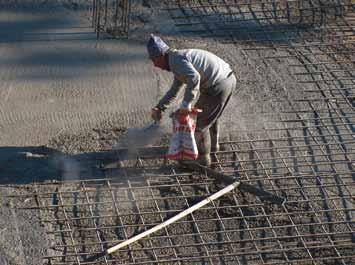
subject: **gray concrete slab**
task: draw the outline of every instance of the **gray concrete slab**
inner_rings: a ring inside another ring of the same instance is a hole
[[[0,146],[7,146],[42,145],[63,132],[75,133],[92,128],[103,122],[115,124],[124,127],[142,124],[148,120],[150,107],[155,103],[159,92],[157,74],[147,58],[144,44],[136,41],[103,39],[96,41],[96,35],[90,27],[89,20],[59,5],[27,8],[3,9],[0,13],[0,26],[2,33],[2,37],[0,41],[0,136]]]

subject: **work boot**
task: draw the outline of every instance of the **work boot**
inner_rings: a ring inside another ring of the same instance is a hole
[[[208,128],[207,130],[206,130],[202,132],[196,132],[195,135],[196,142],[198,149],[199,154],[197,162],[202,165],[209,167],[211,164],[211,159],[210,155],[211,151],[211,143],[210,132]]]
[[[218,142],[219,136],[219,122],[218,120],[210,127],[209,131],[211,140],[211,152],[218,152],[220,151],[220,147]]]
[[[178,163],[178,167],[183,170],[192,170],[194,169],[193,164],[194,163],[196,163],[196,161],[186,160],[179,160],[177,161]]]
[[[201,154],[200,156],[199,154],[198,163],[203,166],[210,167],[211,165],[211,158],[210,154]]]

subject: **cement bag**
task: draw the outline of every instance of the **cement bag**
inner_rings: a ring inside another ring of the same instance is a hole
[[[175,160],[193,160],[197,159],[198,155],[198,151],[196,142],[194,134],[196,128],[196,124],[197,112],[201,110],[194,110],[190,112],[182,114],[183,113],[176,112],[172,114],[173,128],[173,133],[171,137],[170,142],[167,158]]]

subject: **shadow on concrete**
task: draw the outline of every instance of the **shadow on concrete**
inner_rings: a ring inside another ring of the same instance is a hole
[[[314,26],[310,24],[291,24],[285,23],[269,24],[259,23],[261,22],[256,20],[254,21],[238,21],[226,23],[219,21],[202,23],[196,27],[197,26],[188,25],[179,28],[181,34],[191,36],[198,36],[204,38],[211,38],[222,41],[244,41],[265,44],[286,44],[290,42],[290,40],[294,41],[298,39],[302,39],[304,34],[308,32],[314,28]]]
[[[0,66],[6,67],[8,65],[23,68],[25,71],[17,71],[11,78],[18,80],[30,81],[33,80],[44,80],[80,78],[81,76],[92,75],[98,67],[102,67],[109,66],[117,62],[124,64],[131,61],[141,60],[147,56],[143,51],[135,52],[123,51],[125,52],[108,51],[98,48],[94,45],[85,45],[85,47],[76,46],[67,46],[65,45],[55,48],[34,49],[28,52],[9,58],[3,58],[0,63]],[[132,45],[136,45],[132,41]]]
[[[13,147],[9,146],[0,148],[0,184],[24,184],[36,182],[74,180],[96,178],[103,177],[102,172],[99,168],[99,157],[104,153],[92,153],[73,155],[64,154],[56,150],[42,146],[32,147]]]
[[[47,31],[58,29],[77,29],[78,23],[75,13],[70,14],[60,5],[36,5],[30,6],[22,4],[15,7],[8,7],[10,8],[3,7],[0,11],[0,28],[2,37],[1,38],[0,43],[8,43],[22,41],[31,41],[42,40],[37,38],[36,32]],[[89,28],[89,22],[87,26]]]
[[[175,18],[175,24],[178,32],[191,35],[225,40],[246,41],[270,44],[270,42],[277,44],[289,43],[290,40],[296,40],[302,38],[306,32],[310,32],[315,33],[315,29],[319,30],[321,26],[334,21],[348,12],[348,4],[336,4],[322,3],[312,4],[309,8],[301,9],[292,5],[286,7],[281,5],[277,10],[261,3],[255,2],[247,6],[243,6],[238,4],[226,4],[224,9],[217,6],[205,7],[203,5],[189,6],[179,6],[179,13],[174,8],[171,12]]]
[[[95,31],[90,27],[90,21],[82,18],[78,12],[64,8],[62,4],[53,5],[33,5],[22,5],[15,7],[0,9],[0,31],[2,36],[0,40],[0,49],[11,47],[11,52],[4,55],[0,63],[0,67],[6,68],[10,66],[14,68],[21,68],[21,71],[16,71],[9,79],[29,81],[34,80],[50,80],[59,78],[66,79],[75,78],[92,73],[90,70],[117,62],[124,64],[128,61],[141,59],[147,56],[141,52],[132,52],[126,51],[118,52],[102,49],[101,45],[105,45],[106,41],[110,47],[120,43],[116,40],[106,39],[97,40]],[[127,47],[138,44],[132,41],[128,41]]]
[[[159,147],[141,148],[137,149],[137,153],[131,153],[127,148],[103,151],[74,154],[65,154],[55,149],[44,146],[34,146],[22,147],[6,146],[0,148],[0,185],[14,184],[16,185],[37,182],[64,181],[102,179],[106,177],[107,173],[112,177],[112,175],[125,177],[128,172],[134,174],[135,178],[143,171],[139,168],[122,166],[121,163],[126,161],[135,163],[138,156],[153,159],[160,157],[167,152],[167,147]]]

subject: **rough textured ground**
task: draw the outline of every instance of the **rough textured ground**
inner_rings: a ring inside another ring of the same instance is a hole
[[[112,40],[104,38],[98,41],[84,12],[78,12],[70,5],[70,1],[54,1],[50,4],[40,4],[34,1],[26,1],[26,5],[18,4],[2,7],[0,11],[0,28],[2,35],[0,42],[0,182],[0,195],[20,194],[19,190],[7,185],[12,184],[26,184],[36,181],[49,181],[73,177],[67,171],[76,172],[86,167],[75,161],[85,153],[92,154],[97,151],[111,148],[120,137],[131,127],[141,127],[150,123],[149,110],[166,90],[171,80],[171,75],[153,68],[147,57],[144,44],[149,32],[161,32],[171,46],[178,48],[202,48],[214,52],[229,62],[237,74],[239,81],[238,88],[222,120],[222,127],[229,129],[222,132],[222,138],[238,137],[236,130],[252,131],[262,127],[269,117],[258,113],[271,113],[288,108],[287,100],[296,94],[301,98],[299,86],[289,75],[282,61],[275,64],[273,69],[278,69],[277,77],[282,77],[283,83],[276,77],[274,70],[258,61],[258,55],[247,58],[241,49],[234,45],[222,44],[208,39],[186,38],[182,39],[174,35],[167,35],[176,31],[169,20],[163,28],[161,21],[164,17],[155,16],[155,10],[149,7],[149,1],[133,1],[136,12],[132,27],[132,38],[128,40]],[[0,201],[0,264],[40,264],[41,255],[47,255],[46,250],[50,240],[39,223],[39,217],[30,212],[12,208],[13,204],[25,206],[28,202],[24,196],[23,200],[14,201],[7,199]],[[169,131],[169,119],[165,118],[163,126]],[[270,125],[278,127],[277,121]],[[286,82],[288,90],[284,90]]]
[[[145,49],[143,45],[137,42],[126,40],[117,41],[109,40],[96,41],[96,37],[89,25],[89,21],[66,9],[59,5],[44,6],[40,5],[36,7],[2,9],[0,15],[1,27],[4,31],[0,46],[0,51],[2,59],[0,67],[1,77],[1,111],[0,115],[1,127],[0,145],[24,146],[46,144],[52,139],[63,133],[75,134],[95,127],[100,128],[105,125],[130,126],[147,120],[147,114],[157,95],[157,86],[156,75],[145,54]]]
[[[23,200],[17,201],[5,199],[0,201],[0,251],[0,264],[5,265],[32,264],[42,264],[42,256],[46,254],[49,243],[48,237],[43,226],[39,223],[39,217],[30,211],[17,209],[13,206],[24,206],[33,203],[25,198]],[[1,195],[5,195],[16,194],[16,190],[9,187],[5,189],[0,188]]]
[[[0,77],[1,81],[0,98],[0,178],[2,184],[19,183],[27,183],[38,180],[58,179],[64,176],[63,170],[69,166],[73,168],[70,160],[53,157],[59,151],[73,153],[110,148],[117,136],[130,126],[141,126],[148,121],[149,110],[158,94],[156,75],[145,54],[145,46],[136,41],[123,40],[119,41],[105,40],[97,41],[88,19],[73,11],[63,7],[62,3],[42,4],[28,1],[24,4],[4,5],[0,11],[0,27],[2,34],[0,45]],[[23,200],[14,202],[6,199],[0,201],[0,265],[40,264],[48,246],[48,237],[39,223],[38,216],[30,211],[18,210],[13,207],[26,206]],[[1,196],[18,194],[18,190],[3,186],[0,190]],[[53,147],[53,150],[41,146],[45,145]]]
[[[147,57],[144,44],[149,32],[159,30],[162,24],[154,16],[154,10],[137,1],[135,7],[137,12],[132,28],[132,40],[118,40],[102,39],[97,41],[88,19],[84,17],[85,12],[77,12],[71,8],[65,8],[60,3],[48,5],[15,5],[9,8],[2,8],[0,14],[0,26],[3,36],[0,42],[0,55],[2,59],[0,65],[1,90],[0,111],[0,165],[2,169],[0,176],[2,184],[20,184],[72,177],[66,173],[80,171],[84,166],[74,162],[75,155],[111,148],[117,139],[131,127],[141,127],[149,123],[149,110],[166,90],[171,80],[171,75],[153,68]],[[255,65],[249,65],[239,50],[231,46],[219,44],[212,40],[184,39],[171,35],[165,39],[172,46],[178,48],[194,47],[210,50],[230,62],[240,80],[238,90],[227,109],[222,121],[222,126],[229,127],[228,132],[222,132],[222,137],[228,137],[234,133],[233,129],[247,128],[254,129],[261,123],[255,115],[251,123],[247,113],[265,108],[270,112],[270,107],[268,103],[261,105],[258,97],[262,97],[265,103],[268,90],[272,92],[268,97],[281,91],[274,83],[273,77],[266,72],[261,76],[262,71],[255,73]],[[30,212],[15,210],[6,201],[1,204],[1,227],[7,227],[2,232],[0,248],[2,264],[39,264],[41,254],[49,255],[45,252],[48,236],[42,230],[35,215],[31,216]],[[2,194],[18,194],[17,190],[3,187]],[[161,33],[174,32],[170,21]],[[264,87],[265,95],[260,95],[256,90],[258,84]],[[164,125],[169,130],[169,119],[165,118]],[[15,242],[16,248],[12,248],[10,241]]]
[[[139,127],[149,122],[149,110],[169,86],[171,75],[153,68],[146,55],[144,41],[150,30],[157,30],[157,27],[132,27],[132,40],[116,40],[102,39],[98,41],[87,19],[75,11],[64,8],[59,5],[42,5],[27,7],[3,8],[0,14],[1,27],[4,31],[0,46],[2,60],[0,66],[1,88],[0,116],[1,146],[12,146],[51,145],[58,137],[62,139],[69,135],[77,135],[82,134],[89,138],[92,129],[99,129]],[[242,122],[235,119],[235,110],[241,112],[254,103],[255,92],[249,93],[249,82],[254,78],[251,70],[246,67],[241,68],[240,65],[245,65],[245,60],[238,50],[227,45],[221,46],[213,41],[175,38],[170,36],[166,41],[174,47],[189,47],[204,48],[215,52],[220,56],[228,60],[241,78],[239,90],[248,98],[248,102],[235,96],[237,109],[231,107],[230,115],[225,117],[224,122],[239,128]],[[146,8],[142,8],[146,23],[152,25]]]

